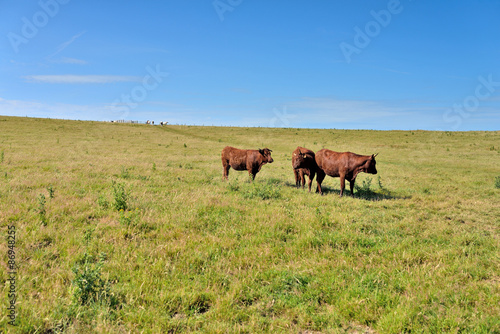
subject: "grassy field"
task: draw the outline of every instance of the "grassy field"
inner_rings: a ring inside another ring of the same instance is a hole
[[[367,131],[134,125],[8,117],[0,116],[0,226],[2,231],[0,277],[2,284],[0,333],[146,333],[189,332],[212,333],[487,333],[500,332],[500,263],[499,259],[500,177],[500,132]],[[339,197],[339,179],[327,177],[324,182],[325,196],[295,188],[290,153],[299,145],[316,151],[322,148],[366,154],[377,153],[377,175],[360,174],[354,196]],[[264,166],[252,184],[246,172],[230,171],[229,181],[222,181],[221,149],[227,145],[243,148],[272,148],[275,163]],[[8,250],[14,250],[17,269],[15,276],[16,310],[15,326],[8,324],[9,288]],[[15,247],[9,249],[8,228],[15,227]]]

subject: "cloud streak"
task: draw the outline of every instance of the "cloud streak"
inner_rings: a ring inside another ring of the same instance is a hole
[[[67,41],[63,43],[58,46],[56,52],[49,56],[48,58],[51,58],[61,52],[73,43],[73,42],[86,33],[86,31],[83,31],[78,34],[73,36]]]
[[[105,120],[118,119],[119,114],[112,111],[108,104],[83,105],[79,104],[57,103],[48,103],[30,100],[21,100],[5,99],[0,97],[0,114],[8,116],[16,116],[39,117],[43,118],[47,117],[51,118],[68,119],[95,120]]]
[[[63,57],[58,60],[54,60],[53,62],[58,63],[69,64],[84,65],[88,64],[88,62],[84,60],[73,58],[67,57]]]
[[[134,76],[127,76],[105,75],[31,75],[22,77],[28,82],[40,83],[61,84],[102,84],[122,82],[141,82],[142,78]]]

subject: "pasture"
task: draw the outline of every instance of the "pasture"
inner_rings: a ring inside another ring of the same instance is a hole
[[[500,170],[500,132],[355,131],[351,130],[161,126],[6,117],[0,115],[0,224],[2,233],[0,279],[2,283],[0,333],[182,333],[377,333],[500,332],[500,268],[499,264]],[[354,198],[347,189],[344,197],[339,197],[339,179],[326,177],[323,183],[324,196],[295,187],[290,155],[298,145],[317,151],[323,148],[367,154],[377,153],[377,175],[359,174]],[[274,162],[263,166],[252,184],[246,172],[229,171],[229,181],[222,181],[221,149],[228,146],[253,149],[270,147]],[[8,325],[9,292],[7,226],[15,226],[16,297],[16,326]]]

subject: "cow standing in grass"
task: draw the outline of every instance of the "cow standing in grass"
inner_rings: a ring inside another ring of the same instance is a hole
[[[302,183],[302,188],[304,188],[305,182],[305,175],[309,177],[308,185],[309,193],[311,190],[311,185],[316,173],[317,165],[315,159],[315,153],[309,149],[301,147],[297,147],[292,154],[292,167],[293,167],[296,185],[298,188]]]
[[[272,150],[267,148],[256,150],[251,150],[239,149],[228,146],[222,150],[221,156],[223,168],[223,179],[228,179],[229,170],[231,167],[235,170],[240,171],[247,170],[252,179],[253,180],[264,164],[273,162],[271,155]]]
[[[315,158],[318,167],[317,174],[317,184],[319,193],[322,194],[321,184],[327,174],[332,177],[340,177],[340,186],[341,184],[340,196],[342,196],[345,188],[345,180],[349,180],[350,184],[351,195],[353,195],[354,186],[357,175],[361,172],[373,174],[377,174],[375,155],[368,156],[364,155],[360,155],[350,152],[336,152],[326,149],[322,149],[316,153]]]

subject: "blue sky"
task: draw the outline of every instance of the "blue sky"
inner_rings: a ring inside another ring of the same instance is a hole
[[[500,1],[473,0],[455,1],[407,0],[368,1],[352,0],[325,1],[261,0],[94,1],[58,0],[25,1],[0,0],[0,115],[92,120],[111,120],[118,119],[166,121],[177,124],[331,128],[357,129],[500,130]]]

